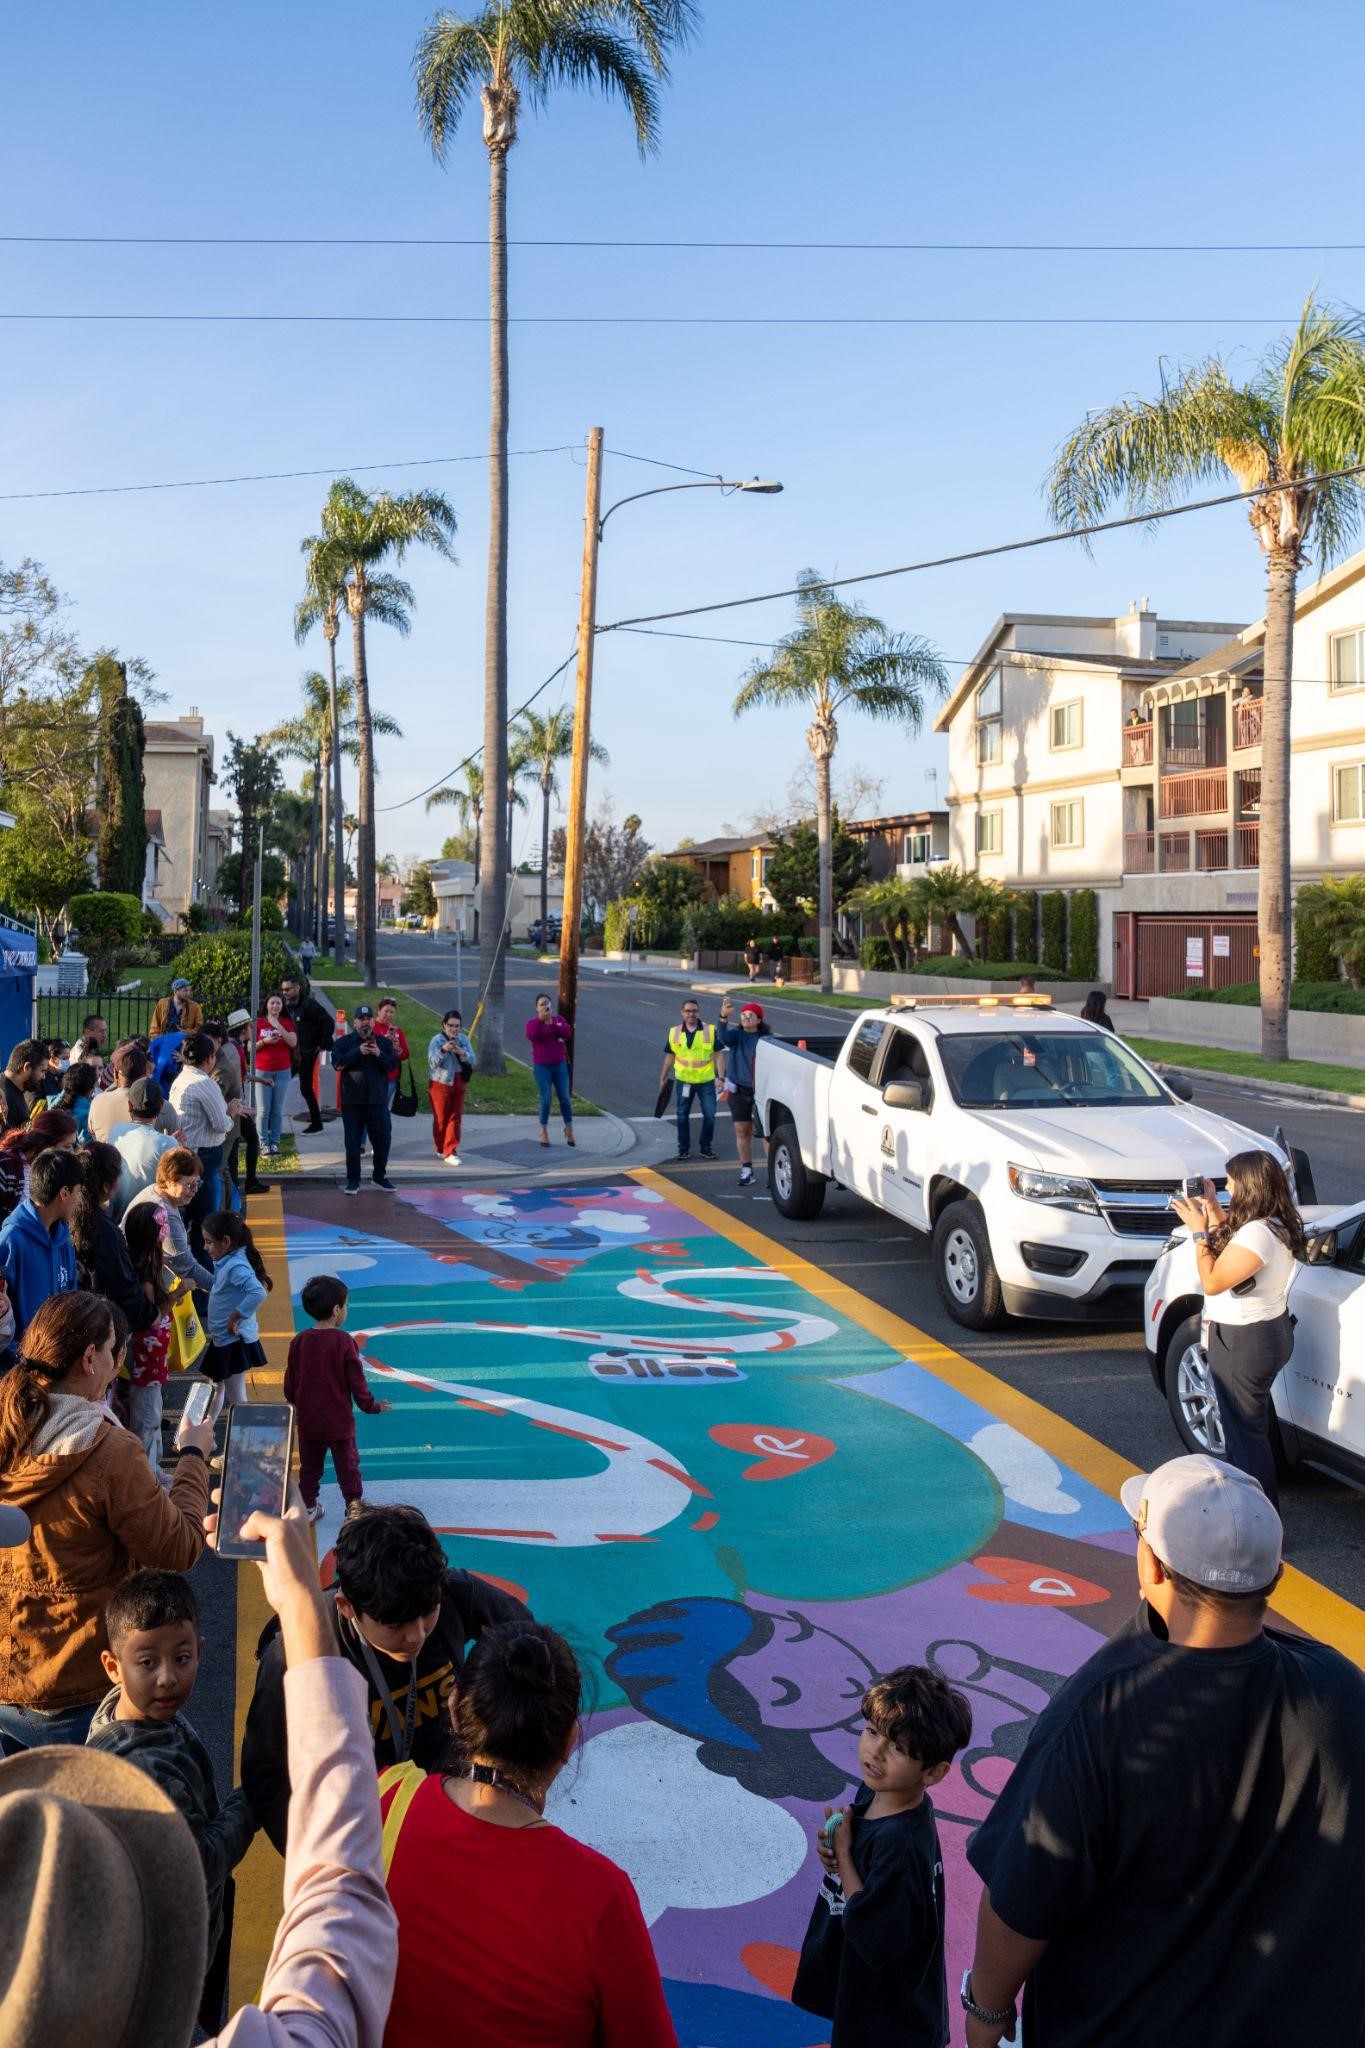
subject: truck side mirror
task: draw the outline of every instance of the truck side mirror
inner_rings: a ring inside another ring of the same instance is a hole
[[[1184,1076],[1167,1073],[1162,1078],[1169,1091],[1181,1102],[1191,1102],[1194,1098],[1193,1086]]]
[[[918,1080],[892,1082],[882,1090],[882,1101],[887,1108],[921,1112],[925,1109],[924,1087]]]

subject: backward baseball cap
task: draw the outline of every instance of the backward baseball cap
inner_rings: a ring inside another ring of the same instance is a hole
[[[1203,1453],[1173,1458],[1147,1475],[1137,1475],[1122,1483],[1121,1500],[1145,1541],[1164,1565],[1210,1591],[1236,1594],[1263,1591],[1273,1586],[1281,1565],[1283,1532],[1280,1518],[1256,1479],[1236,1467]]]

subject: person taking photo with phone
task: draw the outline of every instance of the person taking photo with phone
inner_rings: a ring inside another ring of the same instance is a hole
[[[356,1195],[360,1192],[361,1138],[368,1136],[373,1153],[373,1185],[389,1192],[394,1188],[386,1173],[391,1140],[390,1081],[398,1073],[398,1054],[392,1039],[377,1034],[373,1007],[363,1003],[356,1008],[353,1028],[333,1040],[332,1063],[340,1075],[341,1110],[345,1139],[346,1195]]]
[[[1193,1236],[1208,1328],[1208,1360],[1217,1395],[1228,1461],[1258,1480],[1271,1503],[1278,1504],[1277,1476],[1269,1432],[1271,1387],[1294,1347],[1294,1325],[1286,1303],[1298,1263],[1306,1259],[1305,1231],[1282,1166],[1266,1151],[1250,1150],[1231,1157],[1226,1168],[1228,1205],[1226,1216],[1207,1180],[1201,1197],[1176,1197],[1171,1205]]]
[[[432,1105],[433,1139],[437,1154],[450,1166],[458,1167],[463,1107],[467,1084],[473,1073],[474,1049],[464,1028],[461,1013],[453,1008],[445,1013],[440,1031],[431,1037],[428,1047],[429,1091]]]

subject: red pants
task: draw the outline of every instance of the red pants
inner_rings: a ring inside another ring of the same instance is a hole
[[[355,1431],[353,1427],[348,1437],[336,1440],[300,1435],[298,1439],[299,1467],[299,1489],[305,1506],[310,1508],[316,1503],[326,1455],[330,1452],[336,1477],[347,1505],[362,1497],[362,1482]]]
[[[446,1158],[458,1151],[462,1128],[462,1114],[466,1085],[463,1076],[459,1076],[451,1085],[432,1079],[429,1084],[433,1116],[433,1140],[437,1154]]]

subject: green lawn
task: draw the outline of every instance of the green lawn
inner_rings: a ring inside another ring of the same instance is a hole
[[[1272,1062],[1254,1054],[1198,1045],[1135,1037],[1124,1040],[1143,1058],[1153,1064],[1165,1063],[1234,1077],[1309,1086],[1356,1094],[1365,1093],[1365,1068],[1339,1065],[1300,1059]]]

